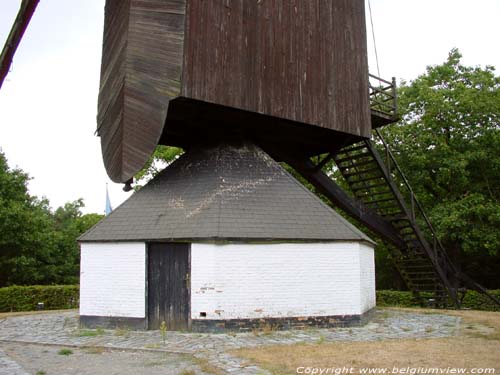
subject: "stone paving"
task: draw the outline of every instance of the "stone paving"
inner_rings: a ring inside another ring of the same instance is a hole
[[[100,347],[124,350],[141,350],[191,354],[199,358],[206,358],[212,364],[228,372],[246,375],[267,374],[262,369],[246,364],[243,360],[226,353],[232,349],[280,344],[287,345],[299,343],[365,341],[412,338],[446,337],[456,334],[460,323],[460,318],[441,314],[430,314],[378,309],[370,323],[362,327],[298,330],[274,332],[259,332],[231,334],[208,334],[173,332],[167,332],[164,341],[159,331],[95,330],[81,330],[78,326],[78,314],[74,311],[10,317],[0,321],[0,342],[33,343],[47,345],[58,345],[68,347]],[[21,368],[7,372],[1,372],[4,367],[15,369],[15,365],[0,349],[0,375],[7,374],[25,375]]]
[[[24,371],[17,363],[9,358],[1,348],[0,351],[0,375],[30,375]]]

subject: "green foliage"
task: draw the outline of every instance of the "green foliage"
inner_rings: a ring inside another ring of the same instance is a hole
[[[379,290],[376,293],[377,305],[379,307],[386,307],[390,306],[397,307],[416,307],[420,306],[409,291]],[[500,311],[500,307],[494,303],[486,296],[475,291],[469,291],[465,295],[462,302],[462,307],[477,310],[496,311]],[[490,290],[489,292],[498,299],[500,299],[500,290]],[[426,296],[430,298],[432,296],[428,295]]]
[[[382,132],[423,207],[433,224],[438,236],[451,257],[471,276],[489,288],[500,288],[498,273],[490,264],[500,264],[500,148],[500,77],[496,77],[494,67],[466,67],[461,62],[461,54],[455,49],[450,52],[446,62],[440,65],[428,67],[426,73],[409,83],[403,82],[399,90],[399,106],[402,119],[399,123],[385,127]]]
[[[65,348],[58,350],[58,354],[61,355],[67,356],[73,354],[73,351],[69,349]]]
[[[135,175],[135,179],[138,184],[136,187],[140,188],[142,184],[146,183],[153,178],[163,169],[178,158],[183,152],[182,149],[175,147],[158,145],[153,154],[149,159],[145,166]]]
[[[64,285],[42,286],[38,285],[36,286],[13,286],[0,288],[0,312],[31,311],[36,310],[38,302],[43,302],[45,310],[62,309],[78,308],[79,298],[79,285]]]
[[[72,284],[78,282],[79,270],[79,249],[76,241],[77,237],[97,222],[103,216],[94,214],[82,215],[80,210],[84,205],[81,199],[67,204],[52,212],[46,199],[41,200],[29,194],[27,187],[29,177],[19,169],[10,169],[4,154],[0,152],[0,287],[8,285],[49,284]]]
[[[167,326],[165,321],[162,321],[160,327],[161,337],[162,335],[163,344],[165,345],[166,340]]]
[[[400,165],[410,181],[419,199],[427,210],[440,238],[455,257],[461,253],[482,253],[497,254],[500,247],[500,203],[500,77],[495,76],[493,67],[468,67],[461,65],[461,54],[454,48],[444,64],[427,68],[427,72],[409,84],[403,83],[399,91],[399,102],[403,120],[399,124],[384,128],[384,135],[395,152]]]
[[[476,310],[496,311],[500,311],[500,307],[492,302],[489,298],[484,295],[474,291],[468,291],[465,296],[462,302],[462,306],[465,308],[468,308]],[[489,290],[489,293],[498,299],[500,299],[500,290]]]
[[[411,292],[407,291],[380,290],[379,290],[377,290],[376,293],[377,306],[380,307],[392,306],[407,307],[418,307],[419,305],[417,301],[413,297]]]
[[[94,337],[102,335],[106,334],[105,333],[104,329],[100,328],[95,329],[97,330],[80,330],[76,333],[80,337]]]

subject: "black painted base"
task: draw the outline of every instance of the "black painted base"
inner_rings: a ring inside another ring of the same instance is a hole
[[[360,315],[317,316],[311,317],[294,317],[272,318],[246,319],[213,320],[209,319],[196,319],[191,321],[191,331],[196,332],[213,333],[236,332],[246,332],[254,330],[283,330],[313,328],[322,328],[345,327],[358,326],[366,324],[372,317],[376,309],[374,308]],[[147,330],[147,318],[106,317],[98,316],[80,316],[80,327],[93,329],[98,328],[110,329],[125,328],[136,330]]]
[[[80,327],[93,329],[98,328],[110,329],[121,328],[126,328],[136,330],[143,330],[147,329],[146,319],[144,318],[113,317],[91,316],[84,316],[80,315]]]
[[[191,330],[194,332],[208,332],[212,333],[235,332],[246,332],[254,330],[287,330],[294,329],[317,328],[347,327],[364,325],[371,319],[376,309],[374,308],[360,315],[319,316],[311,317],[295,317],[273,318],[251,319],[208,320],[197,319],[191,321]]]

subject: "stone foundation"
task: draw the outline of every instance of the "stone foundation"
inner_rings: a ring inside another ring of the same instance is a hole
[[[260,318],[258,319],[231,319],[225,320],[203,319],[195,319],[191,321],[191,332],[208,333],[241,332],[248,332],[254,330],[284,330],[314,328],[326,328],[360,326],[366,324],[372,317],[375,311],[375,308],[360,315],[325,316],[307,317]],[[92,329],[101,328],[107,329],[126,328],[137,330],[147,330],[147,320],[143,318],[110,317],[92,316],[80,316],[80,327]]]
[[[314,328],[326,328],[343,327],[360,326],[366,324],[373,316],[375,309],[371,309],[363,314],[359,315],[326,316],[306,317],[263,318],[261,319],[232,319],[226,320],[196,319],[191,321],[191,331],[203,333],[245,332],[256,330],[284,330]]]
[[[108,329],[125,328],[136,330],[147,330],[147,322],[145,318],[114,317],[92,316],[85,316],[81,315],[79,319],[80,327],[83,328],[95,329],[98,328]]]

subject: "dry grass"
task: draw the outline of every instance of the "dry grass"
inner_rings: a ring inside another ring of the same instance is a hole
[[[205,358],[200,358],[196,357],[195,359],[194,357],[194,363],[199,367],[201,371],[208,374],[217,375],[222,375],[227,373],[221,369],[220,368],[213,365]]]
[[[92,354],[103,354],[105,351],[106,353],[106,348],[100,347],[87,347],[85,348],[84,349],[85,353]]]
[[[421,339],[389,340],[374,342],[359,342],[339,343],[303,344],[287,346],[272,346],[250,349],[243,349],[232,351],[235,355],[245,358],[275,374],[295,374],[298,367],[305,366],[331,368],[353,367],[357,369],[365,367],[369,368],[380,367],[392,368],[421,367],[427,368],[432,367],[445,368],[449,367],[486,368],[496,368],[497,374],[500,369],[500,313],[496,312],[466,311],[459,311],[449,310],[446,314],[463,317],[458,336],[440,339]],[[423,310],[419,309],[415,311],[434,314],[441,313],[434,310]],[[401,309],[407,311],[412,309]]]

